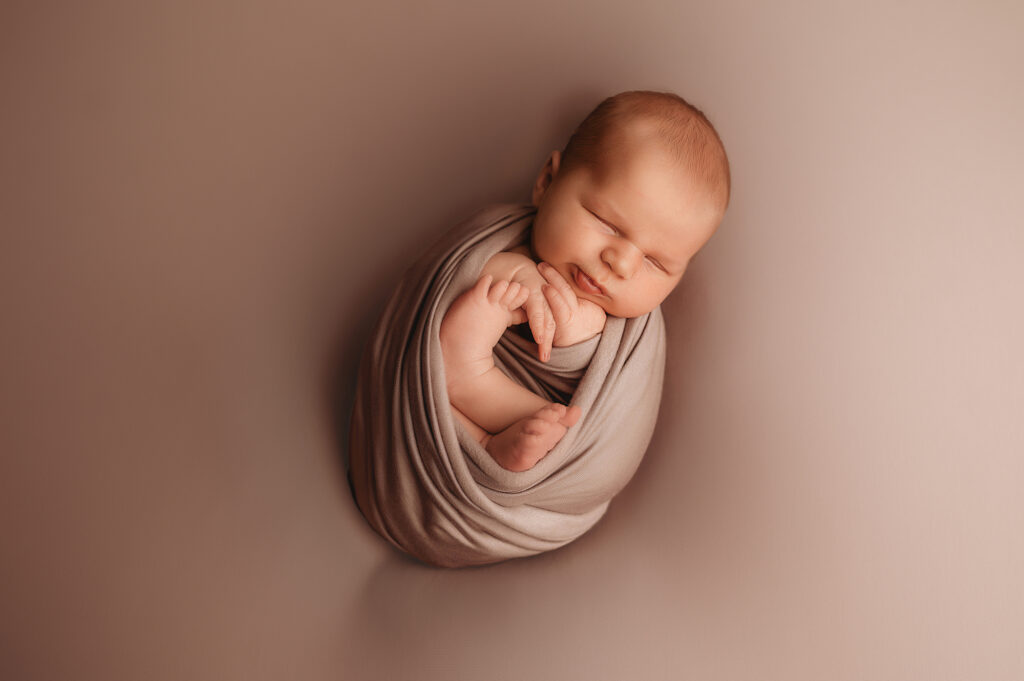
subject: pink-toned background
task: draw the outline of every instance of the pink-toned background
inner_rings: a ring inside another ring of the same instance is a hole
[[[1018,681],[1024,677],[1024,314],[1022,5],[1011,2],[583,2],[190,2],[5,3],[0,15],[0,677],[7,679],[597,679]],[[342,442],[357,358],[377,312],[403,269],[438,232],[486,202],[524,200],[539,165],[602,96],[635,88],[675,90],[706,110],[728,146],[734,175],[732,210],[666,306],[671,348],[662,416],[651,448],[636,477],[593,532],[557,553],[482,569],[443,572],[400,559],[361,522],[344,482]]]

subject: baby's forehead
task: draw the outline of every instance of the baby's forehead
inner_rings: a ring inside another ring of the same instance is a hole
[[[610,135],[602,141],[592,159],[590,170],[595,181],[594,190],[600,193],[615,193],[621,191],[635,191],[641,188],[630,183],[642,182],[644,188],[686,195],[691,202],[706,199],[721,204],[723,180],[714,169],[707,168],[703,154],[683,147],[656,129],[639,127],[621,134]]]
[[[707,182],[688,164],[682,161],[663,146],[650,142],[643,144],[629,144],[609,149],[608,153],[597,156],[590,165],[590,193],[598,197],[613,196],[626,192],[657,195],[662,193],[700,195],[708,192]]]
[[[660,165],[665,172],[677,171],[684,166],[681,162],[684,155],[678,148],[678,144],[651,120],[637,120],[630,123],[612,127],[598,139],[590,160],[597,174],[605,175],[627,163],[639,161],[649,166]]]

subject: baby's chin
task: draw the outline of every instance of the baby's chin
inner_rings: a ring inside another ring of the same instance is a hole
[[[616,305],[614,301],[602,300],[590,300],[604,311],[607,316],[625,318],[641,316],[646,313],[631,314],[632,311],[619,305]]]
[[[609,316],[624,318],[628,319],[641,317],[648,314],[661,305],[659,304],[652,308],[629,306],[618,304],[614,301],[603,301],[599,303],[595,301],[605,312]]]

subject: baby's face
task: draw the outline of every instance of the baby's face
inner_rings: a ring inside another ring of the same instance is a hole
[[[559,152],[555,152],[539,178],[533,201],[538,209],[534,222],[531,243],[535,256],[553,266],[568,281],[578,297],[594,302],[610,315],[629,318],[644,315],[659,305],[679,282],[691,258],[707,242],[721,220],[721,209],[713,202],[705,188],[656,145],[637,137],[603,161],[601,170],[581,166],[558,175]],[[546,189],[542,188],[545,171],[556,178]]]

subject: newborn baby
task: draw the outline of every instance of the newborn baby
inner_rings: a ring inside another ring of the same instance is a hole
[[[487,261],[475,285],[456,299],[442,320],[439,334],[452,413],[501,467],[511,471],[528,471],[552,449],[581,416],[580,408],[550,402],[513,381],[495,366],[492,350],[509,326],[527,323],[541,361],[549,360],[551,349],[583,342],[603,332],[607,315],[635,318],[653,311],[679,283],[690,260],[710,238],[722,220],[729,199],[730,182],[727,158],[717,133],[701,112],[674,94],[653,92],[626,92],[604,100],[579,126],[563,151],[553,151],[536,179],[531,200],[537,210],[527,244],[495,255]]]

